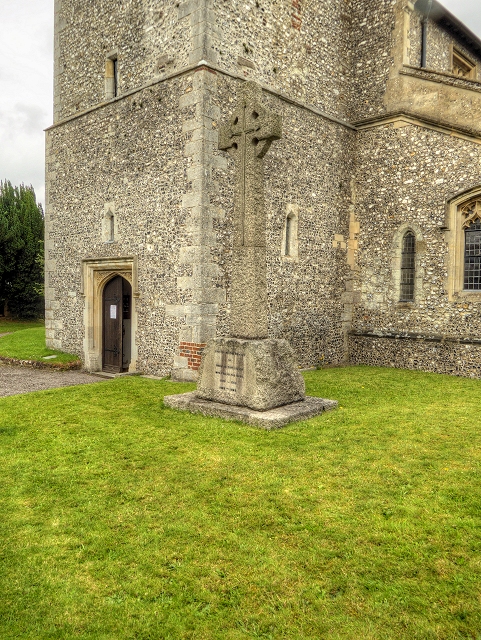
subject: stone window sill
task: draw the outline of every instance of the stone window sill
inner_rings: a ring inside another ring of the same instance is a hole
[[[472,301],[481,302],[481,290],[463,290],[455,292],[454,297],[460,299]]]
[[[450,73],[409,65],[404,65],[403,69],[400,73],[407,75],[437,82],[456,86],[453,81],[462,85],[467,89],[469,89],[481,92],[481,82],[476,79],[469,79]]]

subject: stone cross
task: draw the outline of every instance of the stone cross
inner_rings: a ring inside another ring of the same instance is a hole
[[[268,338],[267,290],[266,273],[266,216],[264,206],[264,158],[272,142],[282,137],[282,121],[280,116],[267,110],[261,103],[262,97],[262,89],[252,81],[244,84],[244,91],[227,126],[221,128],[219,138],[219,150],[229,150],[236,160],[235,170],[236,175],[234,210],[233,257],[231,285],[231,337],[257,339]]]

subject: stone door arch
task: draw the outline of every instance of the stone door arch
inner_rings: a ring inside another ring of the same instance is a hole
[[[110,313],[110,308],[105,308],[104,292],[109,283],[117,278],[125,282],[126,295],[130,295],[130,307],[124,311],[122,303],[116,311],[118,318],[122,315],[121,329],[130,332],[130,340],[125,340],[122,362],[114,372],[114,367],[104,369],[115,373],[120,371],[137,372],[137,301],[139,297],[137,279],[137,262],[136,257],[131,258],[112,258],[90,259],[83,260],[83,282],[82,292],[85,298],[84,315],[84,361],[86,369],[90,371],[101,371],[104,367],[104,335],[105,315]]]

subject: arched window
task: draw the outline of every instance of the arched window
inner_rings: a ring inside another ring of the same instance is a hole
[[[404,234],[402,242],[401,263],[400,296],[400,302],[408,302],[414,300],[415,287],[416,253],[416,239],[414,234],[410,229]]]
[[[102,221],[102,236],[103,242],[110,243],[114,243],[117,239],[117,224],[115,210],[111,202],[106,206]]]
[[[481,302],[481,187],[477,187],[465,192],[461,193],[450,201],[445,224],[442,228],[446,233],[446,239],[448,243],[449,253],[446,288],[450,302],[465,299]]]
[[[475,200],[462,207],[462,213],[466,218],[463,224],[464,232],[464,290],[481,290],[481,200]]]
[[[298,205],[288,204],[286,216],[284,220],[284,226],[282,235],[281,256],[290,261],[297,261],[298,257],[298,219],[299,209]]]

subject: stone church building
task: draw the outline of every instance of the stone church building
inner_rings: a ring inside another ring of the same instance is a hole
[[[264,189],[266,214],[269,336],[289,340],[302,367],[351,362],[481,376],[481,40],[435,0],[118,0],[56,0],[54,123],[47,131],[46,308],[48,346],[81,355],[87,370],[131,371],[195,380],[204,345],[215,336],[229,335],[232,238],[235,178],[233,154],[219,149],[219,128],[229,120],[247,79],[261,86],[264,106],[282,117],[282,135],[265,157]]]

